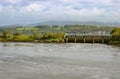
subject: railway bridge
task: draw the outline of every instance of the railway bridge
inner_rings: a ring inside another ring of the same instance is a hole
[[[66,43],[108,43],[108,41],[109,41],[111,36],[109,35],[111,34],[106,34],[102,35],[104,34],[100,35],[92,34],[91,35],[85,34],[65,34],[64,39]]]

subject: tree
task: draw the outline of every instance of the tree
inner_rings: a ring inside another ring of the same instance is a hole
[[[12,32],[9,30],[4,30],[4,32],[2,32],[2,38],[5,40],[10,39],[12,36]]]
[[[42,37],[39,31],[33,31],[33,38],[34,40],[38,40]]]
[[[22,34],[19,32],[17,32],[12,35],[14,36],[18,36]]]
[[[116,28],[112,30],[111,33],[112,36],[110,42],[117,44],[120,44],[120,28]]]
[[[55,34],[51,32],[46,32],[43,37],[43,39],[50,39],[55,38]]]

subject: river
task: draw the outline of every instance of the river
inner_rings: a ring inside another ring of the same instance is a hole
[[[8,43],[0,43],[0,79],[120,79],[120,47],[115,46],[111,46],[103,44],[94,44],[70,43],[61,44],[53,43]]]

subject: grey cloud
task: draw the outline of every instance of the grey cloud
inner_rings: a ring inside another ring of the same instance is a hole
[[[113,3],[120,3],[120,0],[112,0]]]

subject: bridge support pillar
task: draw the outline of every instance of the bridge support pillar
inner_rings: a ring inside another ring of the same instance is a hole
[[[86,40],[84,36],[83,41],[83,43],[86,43]]]
[[[77,40],[75,36],[74,42],[75,42],[76,44]]]
[[[66,43],[68,43],[68,38],[66,38]]]
[[[92,43],[95,43],[94,36],[92,39]]]
[[[104,44],[104,37],[102,40],[102,44]]]

